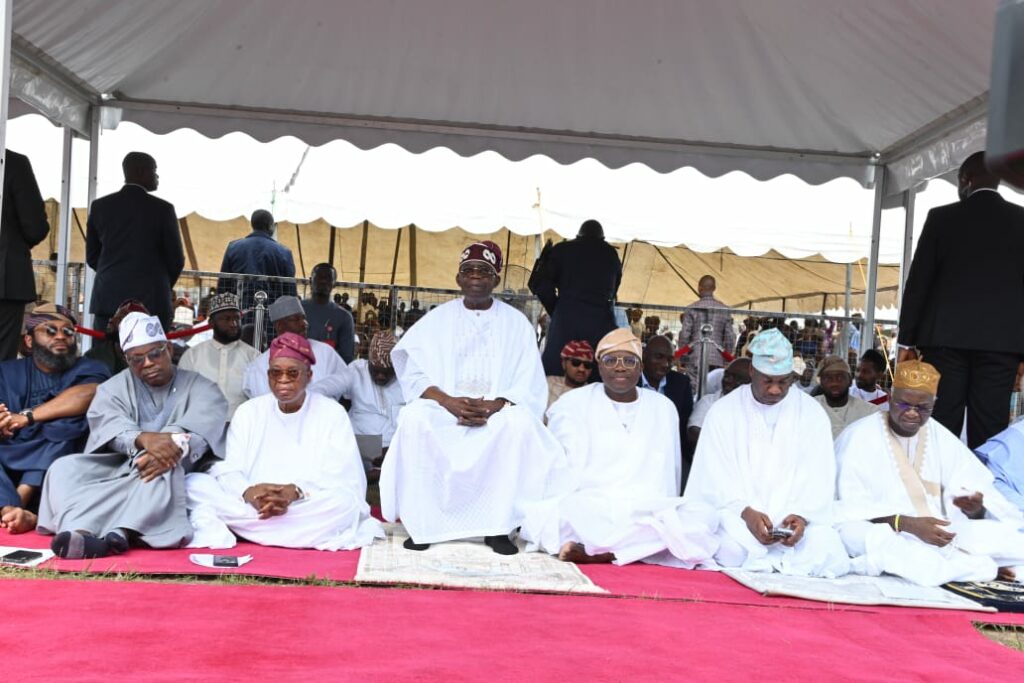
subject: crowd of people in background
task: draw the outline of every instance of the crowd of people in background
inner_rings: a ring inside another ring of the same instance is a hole
[[[124,158],[124,188],[95,202],[89,215],[86,259],[97,275],[88,309],[96,322],[94,347],[80,355],[78,313],[57,302],[26,309],[33,296],[30,270],[6,270],[0,302],[23,321],[13,336],[5,319],[0,388],[0,527],[52,535],[51,549],[60,557],[84,558],[123,553],[134,547],[231,547],[238,538],[271,545],[332,550],[363,547],[385,533],[367,505],[367,484],[378,483],[383,518],[404,523],[404,549],[422,553],[435,543],[477,537],[501,556],[535,549],[575,563],[641,561],[686,569],[728,567],[819,577],[890,573],[929,586],[956,580],[1014,580],[1024,562],[1023,431],[1009,425],[1009,393],[1024,350],[1024,327],[963,343],[937,317],[947,302],[931,300],[950,264],[947,226],[980,211],[985,223],[1002,221],[1024,248],[1024,209],[1005,206],[976,156],[960,168],[962,202],[931,213],[906,286],[911,317],[899,327],[899,348],[854,323],[839,334],[833,322],[748,317],[737,328],[711,274],[701,277],[675,334],[636,306],[616,314],[621,265],[597,220],[585,221],[575,239],[544,247],[528,282],[549,320],[543,331],[497,295],[505,265],[499,244],[474,241],[454,259],[459,296],[429,309],[366,291],[336,293],[337,270],[328,262],[312,268],[307,299],[298,296],[293,255],[274,238],[277,223],[267,210],[252,214],[252,234],[228,245],[218,284],[194,301],[175,287],[185,262],[173,206],[152,196],[159,179],[153,157],[135,151]],[[3,232],[10,255],[41,238],[30,174],[9,154]],[[1024,260],[1016,258],[1003,286],[1024,303]]]

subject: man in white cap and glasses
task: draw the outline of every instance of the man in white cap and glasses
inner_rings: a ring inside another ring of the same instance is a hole
[[[308,391],[326,396],[337,401],[348,391],[350,383],[349,370],[345,362],[332,347],[322,342],[308,339],[316,360],[311,383],[308,387]],[[278,298],[267,310],[276,336],[289,332],[308,338],[308,324],[305,311],[298,297],[286,295]],[[267,374],[270,366],[270,353],[269,349],[248,364],[246,369],[243,384],[243,390],[248,399],[272,393]]]
[[[242,386],[246,367],[259,356],[259,351],[241,340],[241,312],[237,295],[227,292],[215,295],[210,302],[209,319],[214,337],[186,350],[178,365],[179,369],[197,372],[218,385],[229,404],[228,418],[230,420],[238,406],[247,400]]]
[[[548,427],[566,451],[570,465],[568,476],[561,477],[555,493],[543,501],[528,505],[520,533],[533,547],[559,556],[561,560],[579,563],[614,562],[621,565],[636,561],[690,568],[710,563],[720,544],[715,534],[719,515],[707,503],[686,503],[678,496],[682,471],[679,419],[674,402],[659,393],[637,387],[642,368],[641,342],[627,329],[618,327],[599,341],[596,354],[601,380],[563,395],[548,409]]]
[[[196,373],[175,368],[171,362],[171,351],[159,318],[132,311],[119,325],[120,344],[129,367],[99,386],[87,414],[90,432],[84,453],[58,459],[50,469],[42,489],[38,527],[42,534],[56,534],[50,546],[59,557],[75,559],[123,553],[133,541],[155,548],[181,547],[193,537],[185,503],[184,474],[204,466],[206,457],[218,458],[223,456],[227,403],[217,385]]]
[[[752,356],[751,383],[737,389],[713,404],[704,421],[684,499],[710,503],[720,513],[719,550],[716,559],[723,566],[755,571],[773,571],[802,576],[837,577],[849,572],[849,557],[833,525],[833,501],[835,496],[836,466],[829,418],[813,398],[791,387],[794,381],[792,345],[777,329],[762,332],[748,345]]]

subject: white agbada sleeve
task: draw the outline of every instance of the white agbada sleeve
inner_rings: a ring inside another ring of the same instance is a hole
[[[312,347],[317,361],[313,368],[313,379],[308,388],[310,392],[315,392],[337,401],[349,390],[350,380],[348,366],[331,346],[315,340],[308,340]]]
[[[259,418],[258,402],[248,401],[237,409],[228,430],[224,459],[214,463],[209,472],[227,493],[241,498],[247,488],[254,484],[250,480],[248,474],[251,469],[251,460],[257,450],[250,441],[252,435],[262,432],[254,427]]]
[[[741,415],[728,415],[727,408],[732,402],[724,402],[724,398],[712,405],[704,422],[683,498],[688,501],[699,501],[710,505],[717,510],[739,516],[749,504],[745,489],[741,484],[746,478],[740,467],[737,450],[733,442],[735,438],[734,429],[736,420],[743,419]]]

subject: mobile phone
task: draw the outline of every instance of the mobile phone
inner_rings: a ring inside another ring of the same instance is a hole
[[[773,527],[770,532],[771,537],[776,538],[788,538],[794,535],[794,530],[789,528],[781,527]]]
[[[219,555],[213,555],[213,563],[214,567],[227,567],[236,568],[240,566],[237,557],[233,556]]]
[[[25,565],[44,556],[41,552],[30,550],[17,550],[0,557],[0,562],[11,564]]]

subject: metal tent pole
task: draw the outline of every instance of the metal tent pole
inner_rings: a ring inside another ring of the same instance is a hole
[[[875,334],[874,325],[878,276],[878,261],[880,244],[881,218],[883,199],[885,195],[885,185],[886,171],[884,166],[875,166],[875,186],[871,240],[868,268],[868,278],[865,295],[865,319],[864,330],[861,337],[861,353],[875,347]]]
[[[100,109],[94,105],[91,110],[88,182],[87,199],[87,215],[91,210],[91,205],[96,198],[98,174],[98,161],[100,138]],[[90,311],[91,298],[95,279],[95,271],[86,264],[85,269],[84,304],[83,323],[85,327],[92,328],[94,317]],[[81,345],[83,352],[88,350],[91,346],[91,337],[84,334]]]
[[[899,290],[897,302],[897,308],[901,307],[903,294],[913,255],[913,236],[915,213],[916,190],[911,188],[902,193],[902,200],[905,211],[904,239],[900,265],[899,284]]]
[[[63,305],[67,304],[68,259],[70,247],[72,214],[73,210],[71,196],[71,188],[73,133],[71,127],[63,126],[63,137],[59,226],[57,252],[56,283],[54,301]],[[71,302],[72,311],[77,309],[77,302]]]

